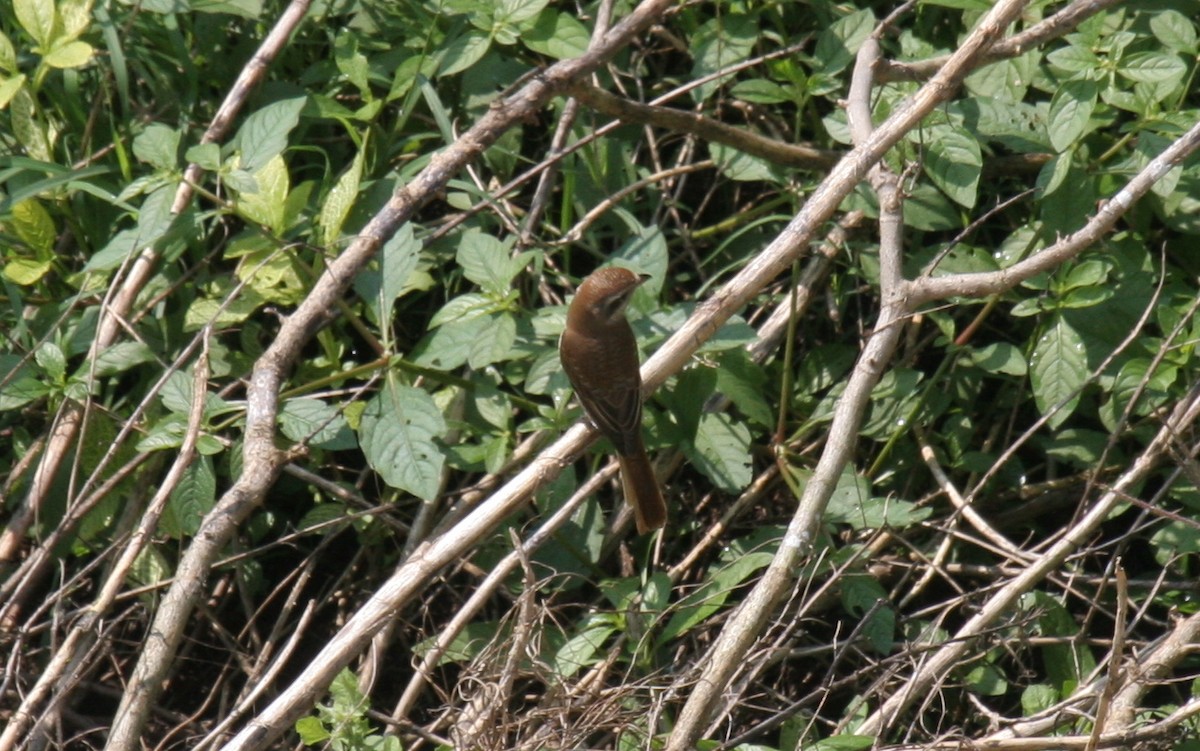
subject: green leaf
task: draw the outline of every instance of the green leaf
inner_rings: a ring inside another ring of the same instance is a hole
[[[453,323],[461,323],[484,316],[496,310],[496,304],[494,300],[480,293],[465,293],[450,300],[431,317],[429,327],[434,328]]]
[[[812,57],[822,66],[820,71],[826,75],[834,75],[843,70],[853,59],[862,43],[868,38],[876,24],[876,18],[870,9],[853,12],[838,19],[820,34]]]
[[[10,103],[11,123],[12,130],[19,143],[25,147],[27,153],[31,158],[47,162],[51,162],[50,145],[44,125],[39,121],[36,104],[27,88],[21,88],[13,96]]]
[[[147,247],[164,236],[175,219],[175,215],[171,212],[171,208],[176,190],[173,185],[163,185],[146,197],[138,211],[138,218],[135,236],[138,247]]]
[[[1008,119],[1017,120],[1020,113],[1029,107],[1023,103],[1040,61],[1040,54],[1028,53],[1015,58],[1003,60],[975,69],[965,80],[966,89],[981,99],[963,101],[960,105],[970,105],[996,109],[1007,112]],[[972,129],[980,138],[988,135],[985,131]]]
[[[1036,614],[1037,631],[1044,637],[1068,637],[1056,643],[1052,642],[1040,647],[1047,675],[1062,696],[1070,695],[1095,669],[1096,663],[1090,648],[1081,641],[1076,641],[1081,634],[1081,629],[1071,614],[1059,600],[1047,594],[1035,591],[1024,596],[1021,601],[1023,608]]]
[[[0,411],[7,411],[20,408],[32,402],[48,395],[52,389],[40,379],[31,375],[22,375],[7,381],[0,381]]]
[[[444,418],[430,396],[422,390],[407,386],[389,383],[367,405],[363,413],[360,428],[360,443],[368,462],[388,485],[426,500],[432,500],[437,494],[445,457],[435,441],[447,431]]]
[[[825,518],[828,522],[848,524],[853,530],[889,528],[902,529],[928,518],[933,512],[929,507],[919,507],[915,503],[892,497],[873,496],[870,481],[848,469],[841,475],[826,507]],[[801,484],[806,483],[812,474],[809,470],[794,469],[793,474]]]
[[[334,44],[334,60],[338,69],[358,90],[365,98],[369,99],[371,94],[369,83],[369,63],[366,57],[359,50],[358,38],[355,33],[344,30],[337,37]]]
[[[422,245],[415,237],[412,223],[406,223],[388,240],[370,267],[361,272],[355,279],[355,290],[370,306],[376,322],[391,320],[393,303],[410,288],[409,283],[416,270]]]
[[[740,555],[730,562],[720,562],[707,574],[705,583],[679,602],[673,615],[658,637],[657,644],[668,644],[698,624],[702,623],[719,610],[735,587],[741,584],[770,563],[773,556],[770,552],[758,551]]]
[[[467,363],[474,369],[481,369],[493,363],[512,358],[516,354],[513,349],[516,339],[516,319],[512,314],[498,313],[488,315],[473,322],[477,337],[468,350]]]
[[[306,97],[296,97],[272,103],[250,114],[238,132],[236,139],[241,155],[241,169],[253,174],[261,169],[282,152],[287,145],[288,136],[298,123],[300,112],[304,108]]]
[[[193,396],[194,376],[192,372],[175,370],[171,373],[160,392],[160,397],[164,406],[170,411],[178,415],[185,417],[190,414]],[[215,393],[206,393],[204,412],[205,419],[227,412],[233,411],[238,408],[232,407]]]
[[[1022,377],[1026,375],[1028,369],[1028,365],[1021,351],[1013,345],[1002,342],[997,342],[978,348],[972,349],[967,352],[967,358],[974,365],[990,373]]]
[[[39,281],[51,270],[53,262],[49,260],[41,261],[30,259],[22,259],[18,258],[6,263],[3,270],[4,277],[21,286],[30,286],[35,284]]]
[[[283,234],[286,209],[286,200],[289,188],[289,181],[287,168],[282,156],[276,155],[254,174],[257,190],[239,194],[237,206],[240,214],[249,220],[265,226],[278,236]]]
[[[1200,533],[1194,524],[1187,521],[1172,520],[1167,522],[1155,532],[1151,538],[1151,544],[1156,562],[1161,566],[1170,566],[1173,562],[1178,566],[1178,557],[1182,555],[1200,553]]]
[[[45,48],[49,46],[54,37],[55,13],[55,8],[53,0],[13,0],[13,6],[18,22],[22,27],[35,41],[39,47]]]
[[[57,10],[61,28],[61,34],[58,40],[74,40],[83,34],[92,24],[93,0],[59,0],[57,4]]]
[[[0,110],[6,108],[11,101],[22,89],[26,80],[25,75],[18,75],[11,78],[6,78],[0,75]]]
[[[344,221],[358,197],[364,165],[367,143],[369,135],[369,130],[351,165],[340,177],[325,199],[316,221],[321,228],[320,241],[326,249],[332,249],[339,238]]]
[[[534,26],[521,34],[521,42],[532,51],[558,59],[569,59],[577,57],[586,52],[590,39],[590,34],[584,25],[572,15],[549,7],[540,13]]]
[[[1165,404],[1178,375],[1177,368],[1161,362],[1155,371],[1151,372],[1152,361],[1143,357],[1135,357],[1124,363],[1112,384],[1109,397],[1101,407],[1100,414],[1104,426],[1111,431],[1117,431],[1119,421],[1130,407],[1130,403],[1136,398],[1139,402],[1129,413],[1133,415],[1146,415]]]
[[[172,492],[159,523],[160,532],[174,539],[194,536],[204,518],[214,508],[216,495],[216,479],[212,461],[208,456],[199,456],[185,470],[179,484]]]
[[[511,291],[513,280],[535,255],[528,251],[512,257],[509,252],[513,238],[503,242],[492,236],[476,229],[472,229],[462,233],[456,255],[456,259],[467,279],[480,286],[486,293],[501,298]]]
[[[222,300],[213,298],[199,298],[191,302],[185,315],[184,331],[196,331],[211,323],[216,327],[228,326],[242,323],[267,301],[251,287],[245,287],[232,302],[225,304]]]
[[[1037,217],[1043,224],[1043,232],[1065,234],[1072,232],[1083,226],[1087,219],[1095,209],[1096,191],[1096,180],[1089,170],[1077,164],[1073,158],[1069,162],[1061,187],[1053,192],[1045,195],[1039,205]]]
[[[469,662],[480,654],[485,646],[497,640],[501,634],[501,627],[497,622],[478,621],[470,623],[454,637],[434,666]],[[438,639],[436,635],[418,642],[413,648],[413,654],[423,659],[432,651]]]
[[[10,39],[2,32],[0,32],[0,70],[11,74],[18,73],[18,68],[16,54]]]
[[[1058,87],[1051,101],[1050,112],[1047,118],[1047,128],[1050,142],[1056,151],[1063,152],[1073,145],[1086,133],[1096,104],[1099,88],[1097,83],[1087,78],[1077,78],[1065,82]]]
[[[96,358],[94,372],[97,377],[109,376],[124,372],[142,363],[154,360],[154,352],[145,344],[141,342],[118,342],[101,350]],[[89,364],[85,363],[80,372],[87,375],[92,369]]]
[[[958,209],[947,199],[945,195],[933,186],[919,183],[910,193],[908,199],[904,202],[903,215],[905,224],[927,231],[940,231],[960,228],[961,221]]]
[[[13,205],[11,212],[11,228],[21,240],[38,253],[40,257],[53,252],[57,234],[53,219],[38,199],[25,199]]]
[[[135,585],[148,586],[157,586],[172,575],[172,569],[166,558],[156,546],[148,546],[143,548],[136,558],[129,571],[128,580]]]
[[[556,676],[561,679],[569,679],[581,670],[594,664],[596,654],[603,646],[606,640],[617,630],[609,618],[597,618],[573,637],[567,640],[556,652],[551,665]]]
[[[1061,694],[1048,684],[1034,684],[1023,689],[1021,697],[1021,703],[1023,714],[1028,717],[1040,714],[1054,706],[1059,700]]]
[[[157,123],[152,123],[134,138],[132,149],[134,156],[160,170],[167,171],[175,169],[177,165],[177,156],[181,135],[179,131]]]
[[[330,685],[330,695],[333,699],[335,707],[341,710],[356,710],[362,705],[365,698],[358,686],[358,679],[354,672],[348,668],[343,668]]]
[[[325,728],[320,719],[314,716],[309,716],[298,719],[295,724],[294,728],[303,744],[307,746],[313,746],[322,743],[331,738],[330,734]]]
[[[1060,294],[1083,287],[1093,287],[1105,283],[1114,265],[1106,259],[1091,258],[1070,266],[1065,278],[1061,283],[1056,285],[1056,291]]]
[[[1062,316],[1055,316],[1052,322],[1038,339],[1031,356],[1030,375],[1036,405],[1042,415],[1048,415],[1053,408],[1062,403],[1063,407],[1048,420],[1052,429],[1061,426],[1079,404],[1079,392],[1088,376],[1085,345],[1078,333],[1070,326]]]
[[[352,449],[358,444],[341,410],[318,399],[304,398],[288,399],[283,405],[279,413],[280,430],[288,438],[297,442],[306,442],[311,445],[325,449],[336,450]]]
[[[1047,61],[1054,68],[1069,75],[1076,73],[1088,73],[1093,72],[1101,68],[1101,60],[1090,50],[1084,47],[1072,45],[1067,47],[1054,50],[1047,55]]]
[[[1122,59],[1117,70],[1118,74],[1132,81],[1143,83],[1159,83],[1180,81],[1187,73],[1187,66],[1177,55],[1158,51],[1147,51],[1130,55]]]
[[[887,593],[874,578],[866,574],[845,574],[841,580],[841,598],[843,606],[849,614],[861,618],[870,614],[869,620],[863,623],[860,632],[875,652],[882,655],[890,654],[895,634],[895,612],[887,600]]]
[[[717,389],[731,400],[734,405],[749,419],[763,427],[774,427],[776,413],[763,395],[768,386],[767,375],[760,365],[752,361],[744,349],[735,349],[720,358],[720,367],[716,369],[717,375]]]
[[[220,148],[219,144],[213,143],[204,143],[192,146],[187,149],[185,153],[185,159],[190,163],[194,163],[207,170],[213,171],[217,170],[221,167]]]
[[[478,316],[468,319],[448,322],[438,327],[413,350],[412,356],[416,364],[446,371],[455,369],[465,364],[477,345],[477,341],[483,334],[488,325],[483,316]]]
[[[965,678],[969,689],[975,693],[987,696],[1002,696],[1007,693],[1009,685],[1003,674],[994,666],[990,664],[982,664],[974,667],[968,672]]]
[[[956,127],[942,127],[935,130],[934,135],[926,145],[927,155],[924,165],[924,170],[934,183],[954,201],[965,208],[971,208],[975,205],[979,180],[982,168],[982,156],[977,139],[964,129]]]
[[[758,27],[752,18],[745,14],[727,12],[704,23],[693,35],[690,51],[693,59],[692,78],[697,79],[702,78],[743,60],[752,51],[754,43],[758,40]],[[692,91],[695,101],[704,101],[722,84],[718,79],[701,84]]]
[[[779,84],[769,80],[761,78],[741,81],[734,85],[730,92],[731,96],[751,102],[762,104],[773,104],[791,102],[794,98],[789,91]]]
[[[90,61],[94,54],[93,46],[85,42],[76,40],[57,46],[48,53],[43,59],[46,65],[53,68],[64,69],[70,69],[82,67]]]
[[[704,367],[693,367],[685,370],[677,377],[674,388],[662,397],[673,416],[677,428],[671,432],[686,440],[694,441],[699,429],[699,424],[703,411],[697,407],[703,404],[713,393],[716,386],[720,368]]]
[[[1149,24],[1151,31],[1162,44],[1172,50],[1193,56],[1197,53],[1197,37],[1195,27],[1192,21],[1179,11],[1171,9],[1164,9],[1152,14]]]
[[[1043,442],[1045,454],[1060,461],[1072,464],[1082,470],[1086,470],[1098,464],[1107,446],[1110,434],[1092,430],[1070,428],[1061,430]]]
[[[517,25],[528,20],[541,13],[548,4],[548,0],[498,0],[495,4],[495,22]]]
[[[65,379],[66,367],[66,358],[61,348],[52,342],[44,342],[35,352],[35,360],[54,382],[61,382]]]
[[[1134,154],[1138,169],[1143,169],[1156,157],[1172,144],[1170,140],[1157,134],[1143,131],[1137,140]],[[1178,164],[1170,169],[1155,182],[1151,189],[1159,197],[1165,199],[1171,199],[1174,195],[1184,174],[1184,165]]]
[[[872,390],[870,412],[861,429],[863,433],[877,439],[886,439],[898,430],[907,430],[905,422],[911,413],[920,393],[918,388],[923,376],[922,372],[912,369],[896,367],[884,374]]]
[[[443,53],[441,59],[441,66],[437,76],[442,77],[453,75],[469,68],[481,59],[490,47],[490,38],[485,34],[472,30],[463,35],[458,37],[443,47]]]
[[[765,160],[745,153],[723,144],[713,142],[708,145],[710,154],[720,172],[730,179],[738,181],[767,181],[781,184],[785,182],[779,169]]]
[[[694,443],[686,446],[685,450],[695,467],[711,480],[721,491],[737,494],[749,484],[752,474],[749,448],[751,435],[748,427],[742,423],[736,423],[726,413],[704,414],[701,419]]]

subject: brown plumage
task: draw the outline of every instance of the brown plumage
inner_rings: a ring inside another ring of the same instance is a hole
[[[666,522],[666,506],[643,443],[641,432],[642,395],[637,345],[624,311],[634,292],[646,279],[624,268],[609,267],[597,270],[583,281],[568,310],[566,326],[560,342],[560,354],[563,367],[591,421],[613,444],[617,452],[626,500],[633,509],[639,533],[661,528]]]

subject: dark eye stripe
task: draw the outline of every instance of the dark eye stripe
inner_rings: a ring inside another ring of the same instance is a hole
[[[631,291],[620,294],[604,301],[603,306],[604,310],[604,314],[607,318],[611,319],[617,316],[623,309],[626,305]]]

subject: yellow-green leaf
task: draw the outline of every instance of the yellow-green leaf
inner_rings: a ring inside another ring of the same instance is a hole
[[[321,243],[326,247],[331,247],[338,239],[344,221],[350,210],[359,191],[366,147],[366,138],[363,143],[350,167],[339,179],[337,183],[330,191],[322,207],[318,220],[321,230]]]
[[[277,154],[253,175],[257,185],[257,192],[240,194],[238,205],[239,211],[245,218],[267,227],[277,234],[282,234],[285,214],[285,203],[289,187],[289,180],[286,166],[282,156]]]
[[[60,46],[56,46],[50,53],[45,56],[44,61],[50,67],[62,69],[78,68],[87,64],[94,54],[94,50],[90,44],[82,41],[71,41]]]
[[[11,73],[15,73],[18,71],[15,50],[9,38],[2,32],[0,32],[0,69]]]
[[[30,198],[16,203],[12,208],[11,227],[20,239],[34,250],[39,251],[39,255],[52,253],[55,242],[56,229],[52,218],[38,200]]]
[[[22,88],[16,92],[11,101],[11,122],[13,133],[21,145],[25,147],[28,156],[41,161],[51,161],[50,146],[44,126],[38,121],[35,102],[27,90]]]
[[[39,46],[48,46],[54,37],[55,9],[53,0],[14,0],[13,7],[19,23],[30,36],[36,41]]]
[[[23,86],[26,78],[23,74],[10,78],[5,78],[0,75],[0,110],[6,108],[12,99]]]
[[[247,285],[265,300],[273,303],[289,305],[297,303],[303,298],[305,291],[304,285],[288,253],[272,247],[268,247],[249,253],[241,259],[236,273],[239,279],[246,281]]]
[[[91,23],[92,15],[93,0],[59,0],[58,7],[59,18],[62,28],[62,32],[59,39],[72,40],[76,39],[85,32]]]
[[[52,264],[50,260],[39,261],[32,259],[17,259],[7,263],[3,270],[3,275],[12,282],[24,286],[32,285],[39,281],[50,269]]]

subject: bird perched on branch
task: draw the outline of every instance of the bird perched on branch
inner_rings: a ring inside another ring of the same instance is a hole
[[[638,351],[633,332],[625,316],[625,309],[636,289],[650,277],[622,268],[608,267],[597,270],[584,280],[568,310],[566,325],[560,341],[560,354],[562,365],[586,413],[593,423],[614,445],[619,462],[625,498],[633,510],[639,534],[664,527],[666,519],[666,506],[642,439],[641,430],[642,398]]]

